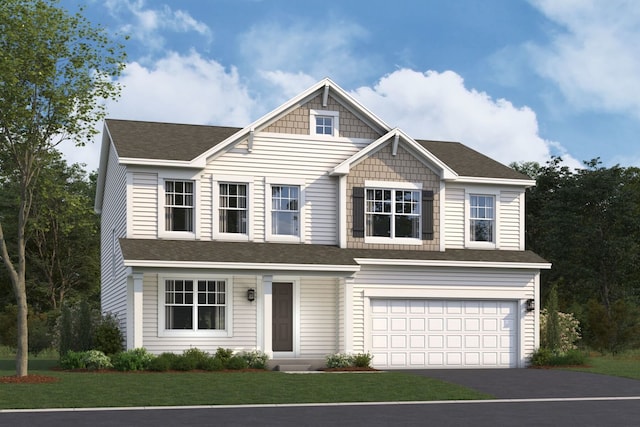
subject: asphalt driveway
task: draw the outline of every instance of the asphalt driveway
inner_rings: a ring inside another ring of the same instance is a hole
[[[405,370],[404,372],[425,376],[465,386],[494,396],[499,399],[528,399],[561,398],[625,397],[640,396],[640,381],[636,380],[590,373],[552,369],[460,369],[458,370]]]

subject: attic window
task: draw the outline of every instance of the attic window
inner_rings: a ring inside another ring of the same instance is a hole
[[[338,136],[339,122],[339,115],[338,111],[310,110],[310,123],[311,135],[326,136]]]

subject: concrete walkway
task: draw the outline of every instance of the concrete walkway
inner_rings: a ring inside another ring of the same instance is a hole
[[[433,378],[465,386],[494,396],[499,399],[573,398],[614,397],[623,397],[640,396],[640,380],[636,380],[589,373],[556,369],[461,369],[459,370],[403,370],[406,372]]]

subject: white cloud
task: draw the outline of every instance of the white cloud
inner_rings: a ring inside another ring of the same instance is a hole
[[[241,82],[236,69],[227,70],[217,62],[205,59],[195,52],[185,55],[171,52],[148,68],[136,62],[129,63],[119,81],[124,87],[119,101],[108,103],[108,116],[116,119],[162,121],[180,123],[207,124],[242,127],[251,122],[255,102],[248,93],[247,89]],[[64,143],[61,148],[69,162],[87,163],[87,170],[97,170],[100,148],[100,139],[96,138],[95,142],[84,147],[75,147],[70,143]],[[98,124],[101,131],[103,124]]]
[[[147,8],[144,0],[108,0],[105,5],[112,15],[122,17],[127,23],[122,27],[121,31],[151,49],[158,50],[164,48],[166,31],[177,33],[185,33],[194,32],[202,36],[210,43],[212,36],[210,28],[204,23],[195,19],[187,12],[183,10],[174,10],[166,5],[156,9]]]
[[[550,45],[531,44],[528,48],[536,69],[540,74],[556,83],[569,102],[577,108],[627,113],[640,118],[640,56],[637,49],[640,44],[640,8],[635,1],[625,0],[610,0],[605,2],[597,0],[572,0],[568,1],[546,0],[530,0],[532,4],[551,20],[560,26],[560,31],[550,34],[551,40]]]
[[[516,161],[537,161],[544,164],[552,154],[561,154],[570,167],[580,165],[557,143],[543,139],[538,134],[538,125],[535,113],[528,107],[517,108],[509,101],[502,99],[494,100],[485,93],[466,88],[462,77],[451,71],[422,73],[402,68],[382,78],[373,88],[361,86],[352,94],[364,105],[393,127],[399,127],[416,139],[426,139],[459,141],[505,164]]]
[[[347,22],[341,19],[324,19],[312,22],[298,19],[289,25],[282,23],[265,23],[250,28],[240,39],[240,49],[243,55],[261,77],[268,77],[270,82],[282,75],[296,76],[297,81],[302,74],[312,77],[314,82],[327,76],[343,83],[373,68],[370,61],[375,60],[375,56],[358,54],[357,45],[369,37],[366,30],[354,22]]]

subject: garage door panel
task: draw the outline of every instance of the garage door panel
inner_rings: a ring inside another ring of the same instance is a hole
[[[418,368],[423,367],[506,367],[515,366],[517,353],[517,304],[512,301],[490,301],[476,300],[472,301],[413,299],[371,299],[371,345],[374,366],[399,368],[406,367]]]

